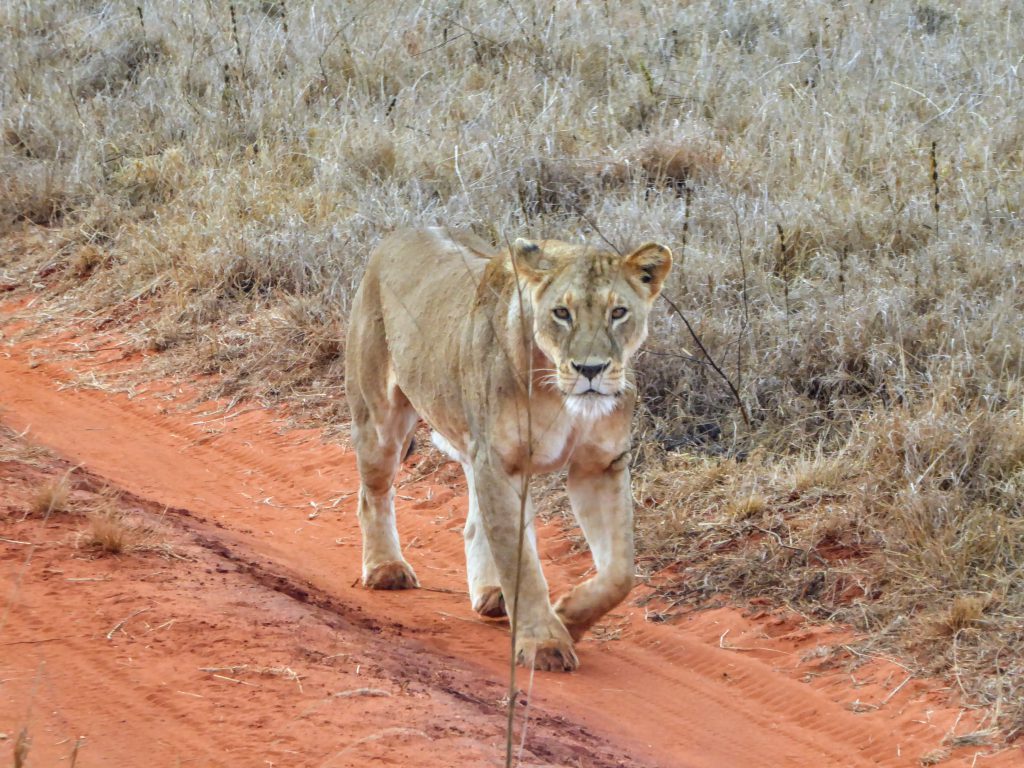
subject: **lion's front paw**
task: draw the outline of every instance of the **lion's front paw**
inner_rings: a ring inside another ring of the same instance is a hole
[[[583,636],[589,628],[591,624],[586,622],[572,610],[569,604],[569,599],[570,595],[566,595],[559,600],[554,607],[555,612],[574,641],[578,642]]]
[[[552,639],[543,641],[529,640],[521,640],[517,645],[517,662],[524,667],[547,671],[561,671],[568,672],[576,670],[579,665],[579,660],[574,650],[572,641],[565,639]]]
[[[476,600],[473,605],[473,609],[482,616],[493,618],[499,618],[507,616],[505,601],[502,593],[500,587],[487,587]]]
[[[409,564],[403,561],[389,561],[376,566],[367,572],[363,580],[364,585],[369,588],[384,590],[393,590],[410,589],[419,587],[419,582],[413,570]]]

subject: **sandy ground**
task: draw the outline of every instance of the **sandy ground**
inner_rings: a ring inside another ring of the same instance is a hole
[[[105,373],[132,368],[117,348],[70,359],[40,353],[41,345],[0,343],[0,759],[11,765],[19,732],[31,736],[27,766],[504,766],[508,626],[476,618],[466,597],[461,535],[466,499],[448,469],[418,479],[404,474],[398,492],[399,526],[424,589],[402,593],[371,592],[359,586],[359,534],[354,512],[357,480],[353,456],[310,430],[287,429],[282,415],[245,404],[194,403],[194,393],[183,385],[149,384],[114,393],[96,385]],[[1021,766],[1020,748],[991,756],[984,746],[946,747],[978,722],[939,683],[915,680],[894,662],[838,656],[825,650],[845,637],[840,628],[805,625],[797,616],[723,608],[649,622],[641,588],[578,647],[582,668],[575,674],[521,673],[516,738],[519,766],[684,766],[688,768],[916,766],[931,758],[950,766]],[[129,522],[145,531],[148,547],[116,556],[87,547],[85,510],[111,498]],[[588,572],[590,558],[573,550],[571,532],[549,523],[540,532],[546,571],[555,595]],[[71,511],[44,517],[29,510],[40,487],[65,474],[72,486]],[[49,342],[49,352],[72,349],[68,338]]]

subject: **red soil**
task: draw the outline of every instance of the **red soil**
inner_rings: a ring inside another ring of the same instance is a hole
[[[82,736],[75,766],[503,766],[508,640],[507,625],[477,619],[467,601],[460,529],[466,502],[459,488],[435,479],[403,480],[398,502],[403,541],[425,589],[406,592],[371,592],[359,586],[359,535],[354,513],[357,478],[353,456],[309,430],[286,430],[280,415],[246,406],[189,408],[190,392],[169,385],[141,385],[130,395],[71,385],[81,372],[124,368],[115,351],[67,364],[33,361],[31,345],[0,345],[0,422],[18,434],[0,436],[0,569],[0,764],[11,764],[16,735],[24,726],[33,739],[27,765],[69,765],[73,745]],[[664,624],[645,620],[644,610],[629,602],[578,647],[582,667],[576,674],[536,673],[528,706],[519,707],[516,739],[527,721],[520,766],[808,767],[914,766],[941,747],[945,737],[970,731],[973,720],[955,707],[948,689],[912,679],[896,664],[873,660],[849,674],[818,650],[836,642],[838,630],[775,614],[751,617],[734,608],[700,612]],[[104,486],[120,490],[119,504],[132,518],[154,527],[175,556],[157,551],[104,556],[75,545],[75,532],[87,527],[82,516],[27,514],[31,498],[45,480],[70,471],[75,508],[86,508]],[[590,558],[572,553],[565,531],[551,524],[540,530],[546,571],[555,594],[586,572]],[[984,747],[959,747],[942,765],[1020,766],[1020,749],[989,757]],[[2,460],[29,444],[47,446],[56,456]],[[520,671],[519,687],[529,689],[531,676]]]

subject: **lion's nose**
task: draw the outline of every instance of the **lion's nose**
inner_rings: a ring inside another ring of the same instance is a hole
[[[572,367],[575,371],[591,381],[598,375],[608,368],[609,364],[608,362],[597,364],[589,364],[581,365],[575,362],[572,362]]]

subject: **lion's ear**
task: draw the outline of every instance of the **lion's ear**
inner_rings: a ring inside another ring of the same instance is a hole
[[[512,246],[512,255],[516,271],[530,282],[535,282],[541,279],[544,273],[551,269],[554,265],[553,260],[545,254],[544,250],[538,243],[521,238],[517,238]]]
[[[665,246],[655,243],[648,243],[641,246],[626,257],[623,263],[626,276],[652,299],[659,294],[672,265],[672,255],[670,249]]]

